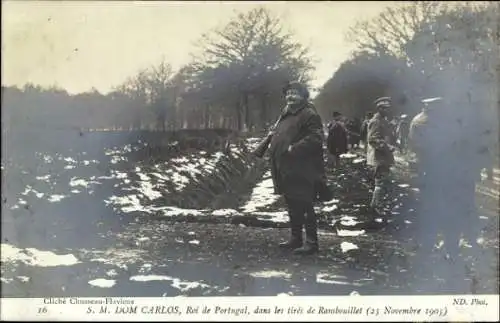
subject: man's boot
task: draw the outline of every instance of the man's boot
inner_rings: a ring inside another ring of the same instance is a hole
[[[307,255],[314,254],[318,252],[319,252],[319,248],[317,240],[315,241],[310,240],[306,239],[306,242],[302,247],[294,249],[293,252],[294,254],[301,255]]]
[[[294,254],[298,254],[305,255],[317,253],[319,250],[318,241],[317,226],[317,222],[316,215],[312,208],[306,216],[306,223],[305,227],[306,235],[306,243],[300,248],[294,249]]]
[[[302,231],[302,226],[297,224],[298,223],[291,223],[291,237],[289,241],[285,242],[279,244],[280,248],[287,249],[295,249],[301,247],[303,242]]]

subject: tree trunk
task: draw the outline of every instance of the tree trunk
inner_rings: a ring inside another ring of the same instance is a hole
[[[209,118],[210,114],[209,113],[210,108],[209,104],[207,104],[205,105],[203,123],[204,129],[207,129],[209,126]]]
[[[266,94],[262,94],[260,98],[261,108],[260,122],[259,127],[264,127],[268,120],[267,111],[267,94],[265,93]]]
[[[236,102],[236,110],[235,108],[236,113],[236,117],[237,127],[238,131],[241,131],[243,127],[242,126],[242,120],[241,105],[239,101],[237,104]]]
[[[244,119],[244,123],[243,125],[245,130],[247,130],[251,128],[250,112],[248,104],[249,100],[249,97],[247,93],[244,93],[243,96],[243,103]]]

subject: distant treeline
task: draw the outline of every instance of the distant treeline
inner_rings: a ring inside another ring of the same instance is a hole
[[[284,104],[282,90],[288,81],[299,79],[307,83],[313,69],[308,49],[295,41],[293,35],[284,30],[279,19],[273,16],[266,9],[259,7],[248,12],[239,14],[227,25],[202,36],[199,43],[201,55],[193,56],[192,62],[174,72],[169,63],[163,60],[158,64],[140,71],[105,95],[95,91],[70,96],[64,90],[56,88],[43,88],[30,84],[21,89],[10,87],[2,87],[2,109],[6,117],[3,122],[11,128],[28,127],[72,127],[98,129],[140,129],[169,130],[185,128],[222,128],[240,130],[262,128],[274,121]]]
[[[437,96],[445,98],[450,104],[455,105],[457,114],[466,111],[466,115],[479,117],[498,132],[499,92],[500,92],[499,71],[500,8],[498,2],[463,2],[413,1],[394,6],[389,6],[377,16],[371,19],[360,21],[350,29],[346,35],[346,39],[357,47],[351,58],[345,61],[330,79],[325,84],[315,101],[318,110],[324,118],[330,118],[332,110],[337,110],[350,117],[363,117],[369,110],[373,111],[373,100],[379,96],[386,95],[393,97],[395,115],[407,114],[411,117],[420,112],[422,106],[420,102],[423,98]]]
[[[42,128],[117,129],[141,129],[162,130],[220,128],[241,131],[246,129],[257,130],[265,128],[275,120],[284,104],[282,90],[287,81],[300,79],[309,85],[313,69],[311,56],[307,47],[295,41],[293,34],[285,31],[280,20],[261,7],[237,15],[224,27],[209,32],[200,38],[200,55],[194,56],[192,62],[174,72],[166,60],[140,71],[104,95],[95,90],[71,96],[65,90],[28,84],[22,88],[2,87],[2,122],[5,129]],[[499,5],[495,2],[470,2],[456,3],[417,1],[390,6],[374,19],[358,21],[346,35],[347,41],[356,45],[351,58],[345,61],[322,88],[314,102],[325,122],[331,118],[331,111],[336,110],[349,117],[362,118],[372,107],[373,100],[380,95],[393,96],[395,113],[413,116],[421,109],[420,99],[432,96],[441,96],[478,118],[498,135],[499,84]]]

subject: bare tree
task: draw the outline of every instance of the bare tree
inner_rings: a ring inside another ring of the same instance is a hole
[[[173,71],[171,66],[162,59],[161,63],[151,68],[148,74],[147,80],[147,84],[149,91],[149,102],[152,108],[152,111],[155,117],[156,124],[156,128],[165,131],[167,126],[166,123],[170,112],[174,110],[175,106],[175,100],[171,80],[173,76]]]
[[[307,48],[293,40],[292,34],[283,31],[280,20],[272,16],[269,11],[262,7],[260,7],[238,15],[224,27],[203,35],[201,45],[203,49],[202,56],[198,58],[201,63],[201,69],[207,70],[202,73],[209,80],[204,84],[211,84],[224,87],[236,114],[237,128],[241,130],[250,127],[257,120],[250,108],[253,100],[257,100],[267,107],[267,100],[272,94],[277,95],[276,87],[281,88],[285,82],[302,76],[306,82],[312,70],[312,65]],[[266,117],[266,113],[260,113],[261,119]],[[276,83],[268,83],[272,78]],[[221,80],[215,80],[219,77],[225,77]],[[213,85],[210,90],[215,90]]]
[[[175,109],[176,95],[175,86],[173,82],[174,73],[172,67],[163,59],[158,65],[154,65],[148,69],[140,70],[137,75],[129,78],[121,85],[116,88],[116,91],[123,93],[131,99],[127,112],[134,115],[134,120],[133,124],[134,128],[140,127],[142,121],[147,119],[146,115],[152,115],[155,123],[155,128],[165,131],[167,126],[167,118],[172,127],[175,123]]]
[[[449,5],[445,2],[431,1],[413,1],[402,3],[393,7],[389,6],[373,19],[360,21],[350,28],[346,34],[346,40],[356,45],[358,50],[365,50],[372,53],[391,54],[400,57],[405,55],[405,49],[406,45],[420,28],[423,22],[428,22],[447,9]]]
[[[115,88],[115,91],[122,93],[127,96],[130,100],[128,105],[123,109],[132,116],[132,122],[131,127],[134,129],[141,129],[142,125],[143,113],[142,113],[148,102],[147,77],[147,70],[143,69],[138,72],[134,77],[130,77],[122,84]]]

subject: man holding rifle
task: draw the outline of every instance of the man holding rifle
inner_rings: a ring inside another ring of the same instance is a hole
[[[312,254],[318,252],[317,220],[313,205],[318,193],[318,189],[326,181],[324,168],[323,151],[323,134],[321,118],[308,100],[309,92],[303,84],[296,82],[291,82],[284,90],[286,98],[286,106],[270,134],[269,153],[271,164],[271,170],[275,193],[284,196],[290,217],[291,237],[289,241],[282,243],[280,247],[291,249],[297,254]],[[306,239],[303,244],[303,229],[305,225]]]

